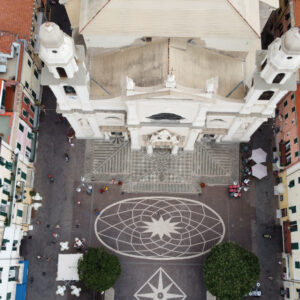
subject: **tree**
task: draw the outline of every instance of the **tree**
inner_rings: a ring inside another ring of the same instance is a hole
[[[79,260],[78,265],[78,269],[79,279],[83,282],[86,287],[98,292],[104,291],[108,289],[114,285],[117,279],[121,273],[121,268],[118,257],[114,255],[110,254],[102,247],[100,248],[89,248],[87,252],[83,254],[83,257]]]
[[[222,243],[213,247],[205,261],[204,268],[204,280],[207,288],[211,294],[223,300],[239,300],[245,296],[252,289],[259,278],[260,274],[260,265],[257,256],[235,243],[229,242],[227,243]]]

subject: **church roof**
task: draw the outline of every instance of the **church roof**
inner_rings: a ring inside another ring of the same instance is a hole
[[[244,63],[243,59],[228,54],[193,45],[185,41],[186,49],[178,48],[179,43],[176,43],[177,39],[158,39],[148,44],[137,47],[133,47],[112,53],[104,53],[97,55],[89,55],[87,64],[91,78],[91,99],[101,99],[108,96],[107,91],[109,92],[109,97],[116,97],[124,94],[125,78],[127,76],[133,79],[137,87],[149,87],[158,86],[165,83],[168,73],[172,72],[175,76],[178,85],[193,89],[205,90],[207,81],[212,78],[218,77],[218,95],[225,97],[244,79]],[[232,94],[231,98],[243,99],[244,95],[243,85],[240,85],[238,89]]]
[[[259,17],[259,0],[165,0],[161,1],[145,0],[87,0],[81,1],[80,24],[80,32],[88,35],[145,36],[198,37],[202,38],[209,37],[258,38],[260,34]]]

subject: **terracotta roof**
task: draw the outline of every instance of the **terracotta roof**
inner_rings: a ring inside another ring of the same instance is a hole
[[[0,26],[1,30],[12,33],[17,34],[19,38],[29,40],[31,35],[32,20],[34,5],[34,0],[13,0],[15,1],[7,0],[1,0],[0,11],[1,18],[0,19]]]
[[[0,31],[0,53],[5,53],[7,54],[11,52],[11,46],[12,42],[16,41],[17,37],[17,35],[11,33],[5,32]]]

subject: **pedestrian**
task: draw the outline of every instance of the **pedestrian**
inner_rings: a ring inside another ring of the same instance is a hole
[[[32,235],[30,235],[29,234],[28,239],[32,239]]]
[[[40,225],[41,223],[38,219],[36,222],[37,225]]]
[[[37,260],[41,260],[43,257],[44,256],[37,255],[36,258]]]
[[[60,225],[58,223],[56,226],[56,229],[60,229]]]
[[[101,195],[102,194],[105,192],[104,188],[101,188],[100,191]]]
[[[53,234],[52,232],[52,236],[55,238],[58,238],[58,234],[54,232]]]
[[[81,204],[81,201],[79,200],[78,199],[77,203],[80,207]]]
[[[45,261],[50,262],[51,261],[51,257],[49,257],[45,259],[47,260]]]
[[[104,188],[105,191],[108,191],[108,187],[106,185]]]

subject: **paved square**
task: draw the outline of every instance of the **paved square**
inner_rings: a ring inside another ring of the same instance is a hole
[[[191,258],[200,256],[209,251],[212,246],[222,241],[225,234],[225,226],[221,216],[206,205],[194,200],[176,197],[156,196],[145,196],[136,198],[126,199],[115,203],[103,209],[97,218],[95,224],[95,230],[97,237],[102,244],[119,254],[137,258],[160,260],[170,260]]]

